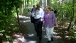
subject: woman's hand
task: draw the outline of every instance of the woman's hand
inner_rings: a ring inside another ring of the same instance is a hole
[[[55,24],[55,27],[58,27],[58,24]]]

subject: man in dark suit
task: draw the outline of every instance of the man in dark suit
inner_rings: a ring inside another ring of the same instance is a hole
[[[39,43],[41,43],[42,37],[42,29],[43,19],[44,13],[43,9],[42,9],[40,4],[35,5],[37,6],[34,16],[35,23],[34,23],[36,34],[37,32],[37,37],[39,37]]]

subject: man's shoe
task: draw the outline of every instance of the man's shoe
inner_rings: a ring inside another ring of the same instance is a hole
[[[35,36],[40,37],[38,35]]]
[[[53,42],[53,38],[51,38],[52,43]]]
[[[50,43],[52,41],[49,41],[46,43]]]
[[[41,43],[41,41],[38,42]]]
[[[38,40],[38,43],[41,43],[41,40]]]

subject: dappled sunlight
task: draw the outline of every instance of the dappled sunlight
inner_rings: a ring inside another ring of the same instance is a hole
[[[52,36],[57,39],[61,39],[63,37],[59,36]]]
[[[56,31],[60,31],[58,30],[53,30]]]
[[[21,39],[21,40],[18,39],[14,39],[12,43],[36,43],[37,41],[31,41],[31,40],[27,41],[26,39],[24,40]],[[9,41],[5,41],[3,43],[10,43]],[[22,40],[22,41],[21,41]]]
[[[11,43],[9,41],[5,41],[2,43]]]
[[[30,17],[19,15],[19,19],[20,18],[30,19]]]
[[[64,34],[61,32],[54,32],[53,34],[55,35],[53,37],[57,39],[61,39],[62,37],[58,34]]]
[[[17,39],[16,39],[12,42],[15,43],[36,43],[38,41],[33,41],[29,40],[29,41],[26,40],[23,42]]]
[[[38,39],[37,38],[36,35],[33,33],[33,30],[30,30],[35,28],[33,27],[34,25],[30,21],[29,17],[26,17],[26,16],[20,16],[21,19],[20,19],[21,21],[19,21],[23,23],[26,24],[27,27],[27,26],[29,31],[28,31],[29,33],[26,35],[26,38],[27,40],[24,40],[23,39],[22,40],[19,37],[18,40],[20,40],[21,42],[25,42],[25,43],[36,43]],[[54,40],[58,40],[59,39],[63,41],[64,39],[68,40],[70,36],[68,35],[69,33],[68,31],[66,31],[66,27],[68,27],[68,25],[69,23],[65,23],[65,25],[63,25],[62,24],[57,27],[56,26],[53,34],[55,35],[53,36]],[[42,27],[43,35],[42,37],[44,41],[44,39],[46,40],[47,39],[46,31],[44,26]],[[33,39],[34,41],[32,41]],[[31,27],[30,26],[31,26]],[[31,32],[31,33],[30,33]],[[36,40],[36,41],[35,41]]]
[[[57,39],[61,39],[63,37],[59,36],[52,36]],[[47,35],[44,35],[44,38],[47,38]]]
[[[25,42],[25,38],[23,36],[22,38],[18,38],[18,40],[22,41],[20,42]]]
[[[71,36],[65,36],[65,38],[69,38]]]
[[[35,35],[33,34],[28,34],[29,37],[33,37]]]
[[[27,43],[36,43],[36,41],[30,41]]]
[[[18,33],[20,34],[13,34],[13,38],[15,38],[13,42],[14,43],[21,43],[26,41],[26,40],[22,34],[23,33]]]
[[[59,31],[61,32],[55,31],[54,35],[55,34],[56,35],[63,36],[64,34],[64,36],[69,34],[69,32],[67,31],[61,31],[63,32]]]
[[[23,23],[28,22],[30,22],[30,20],[25,20],[27,21],[23,21]]]
[[[15,40],[14,38],[13,43],[22,43],[20,40],[16,39]]]
[[[54,32],[54,35],[61,34],[59,33],[58,33]]]
[[[36,43],[36,41],[26,40],[23,35],[21,38],[21,35],[14,34],[16,35],[13,35],[19,38],[14,39],[13,43]],[[35,35],[33,34],[28,34],[29,37],[33,37]]]
[[[65,31],[65,34],[69,34],[69,32],[67,31]]]
[[[23,20],[21,21],[20,22],[26,23],[31,21],[29,20]]]
[[[64,28],[60,28],[58,29],[62,29]]]

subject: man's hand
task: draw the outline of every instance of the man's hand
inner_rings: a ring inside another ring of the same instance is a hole
[[[40,21],[43,21],[43,19],[40,19]]]

